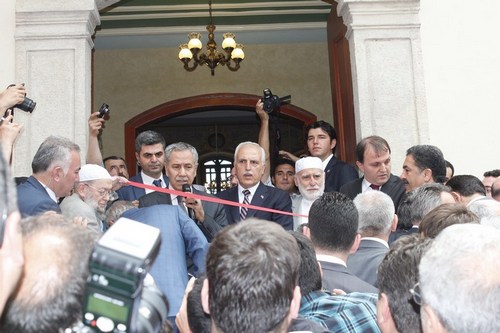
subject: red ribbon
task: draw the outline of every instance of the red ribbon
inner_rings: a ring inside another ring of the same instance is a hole
[[[149,185],[147,184],[128,181],[129,185],[136,187],[169,194],[173,194],[184,197],[192,198],[210,202],[219,203],[225,205],[235,206],[240,207],[246,207],[246,208],[274,213],[286,215],[302,217],[309,217],[306,215],[296,214],[288,212],[267,208],[248,204],[242,204],[237,202],[220,199],[216,197],[205,196],[189,192],[184,192],[171,189],[167,188],[161,188],[154,185]]]

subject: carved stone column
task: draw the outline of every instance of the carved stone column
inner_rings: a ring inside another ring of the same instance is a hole
[[[419,12],[420,0],[338,0],[337,13],[342,17],[347,29],[346,37],[349,43],[353,81],[353,89],[356,125],[356,133],[358,140],[371,134],[379,135],[387,139],[391,146],[395,159],[394,164],[394,173],[398,174],[407,148],[415,144],[428,142],[429,136],[421,50]]]
[[[40,143],[49,135],[58,135],[66,137],[79,144],[82,150],[82,162],[86,152],[88,129],[87,122],[91,109],[91,53],[93,46],[92,36],[96,27],[100,22],[99,15],[95,0],[67,0],[63,1],[43,0],[16,0],[16,30],[15,34],[16,46],[16,82],[25,83],[29,97],[38,103],[32,115],[16,110],[16,120],[25,124],[24,134],[20,138],[15,147],[13,165],[14,175],[31,175],[30,163]]]

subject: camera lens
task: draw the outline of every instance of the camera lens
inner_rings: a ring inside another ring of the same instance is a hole
[[[151,333],[161,332],[166,322],[168,311],[168,302],[166,298],[156,285],[152,284],[153,285],[145,285],[143,289],[141,302],[139,308],[135,330],[134,332]]]
[[[22,103],[20,104],[15,105],[15,107],[27,112],[32,113],[36,106],[36,102],[35,102],[29,98],[25,97]]]

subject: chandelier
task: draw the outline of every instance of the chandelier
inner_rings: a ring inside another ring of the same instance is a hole
[[[207,65],[211,70],[211,75],[214,76],[215,72],[215,68],[219,65],[225,66],[232,71],[237,71],[240,67],[240,63],[244,58],[243,44],[236,44],[235,39],[235,35],[231,33],[227,33],[223,34],[224,39],[222,43],[222,47],[226,54],[217,51],[217,45],[214,39],[214,32],[216,28],[212,21],[212,10],[211,1],[208,1],[210,22],[206,28],[208,32],[208,40],[205,53],[200,53],[202,47],[202,43],[200,39],[201,35],[198,33],[193,32],[188,35],[189,39],[188,44],[181,44],[180,47],[179,58],[184,64],[184,69],[190,72],[195,70],[199,66]]]

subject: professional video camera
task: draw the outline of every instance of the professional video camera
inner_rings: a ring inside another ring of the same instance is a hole
[[[160,241],[160,233],[159,229],[125,218],[120,218],[100,239],[96,245],[90,257],[89,266],[90,271],[86,287],[82,320],[84,327],[80,332],[147,333],[154,333],[161,332],[165,324],[168,311],[168,302],[162,292],[153,284],[148,283],[144,279],[158,252]]]
[[[24,101],[19,104],[14,105],[14,107],[22,110],[26,112],[32,113],[36,106],[36,102],[25,96]],[[8,88],[15,86],[15,84],[12,84],[7,87]],[[24,82],[22,85],[24,86]]]
[[[281,104],[290,102],[291,98],[291,94],[284,97],[280,98],[276,95],[273,95],[270,89],[268,88],[267,88],[263,90],[263,95],[262,99],[263,103],[263,109],[269,114],[273,113]]]

